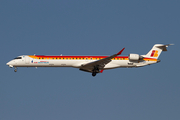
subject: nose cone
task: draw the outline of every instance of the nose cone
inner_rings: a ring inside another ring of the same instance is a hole
[[[5,64],[8,65],[9,65],[10,62],[9,62],[7,63]]]
[[[5,64],[9,66],[9,67],[13,67],[12,62],[12,61],[9,62]]]

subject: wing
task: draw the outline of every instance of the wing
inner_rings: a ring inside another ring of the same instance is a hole
[[[81,66],[80,70],[88,72],[92,72],[96,71],[97,73],[101,72],[98,70],[103,70],[104,66],[113,60],[111,60],[111,59],[121,54],[125,48],[124,48],[116,54],[113,55],[100,60],[99,60],[85,64]]]

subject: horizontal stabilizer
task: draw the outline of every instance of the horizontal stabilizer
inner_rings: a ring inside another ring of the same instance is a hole
[[[175,45],[173,44],[169,44],[165,45],[157,45],[155,46],[159,48],[163,50],[161,51],[167,51],[167,47],[171,45]]]

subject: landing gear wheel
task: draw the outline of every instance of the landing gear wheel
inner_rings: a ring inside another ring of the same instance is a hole
[[[92,72],[92,75],[93,77],[97,75],[96,74],[100,71],[99,70],[98,66],[94,66],[94,68]]]
[[[17,68],[15,67],[13,68],[15,68],[14,72],[17,72]]]
[[[96,72],[93,72],[92,75],[93,77],[96,76]]]

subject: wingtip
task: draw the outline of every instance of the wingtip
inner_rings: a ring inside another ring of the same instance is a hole
[[[103,73],[103,70],[101,70],[100,73]]]
[[[122,50],[117,53],[117,55],[120,55],[123,51],[125,48],[122,49]]]
[[[164,45],[167,47],[175,44],[166,44],[168,45]]]

